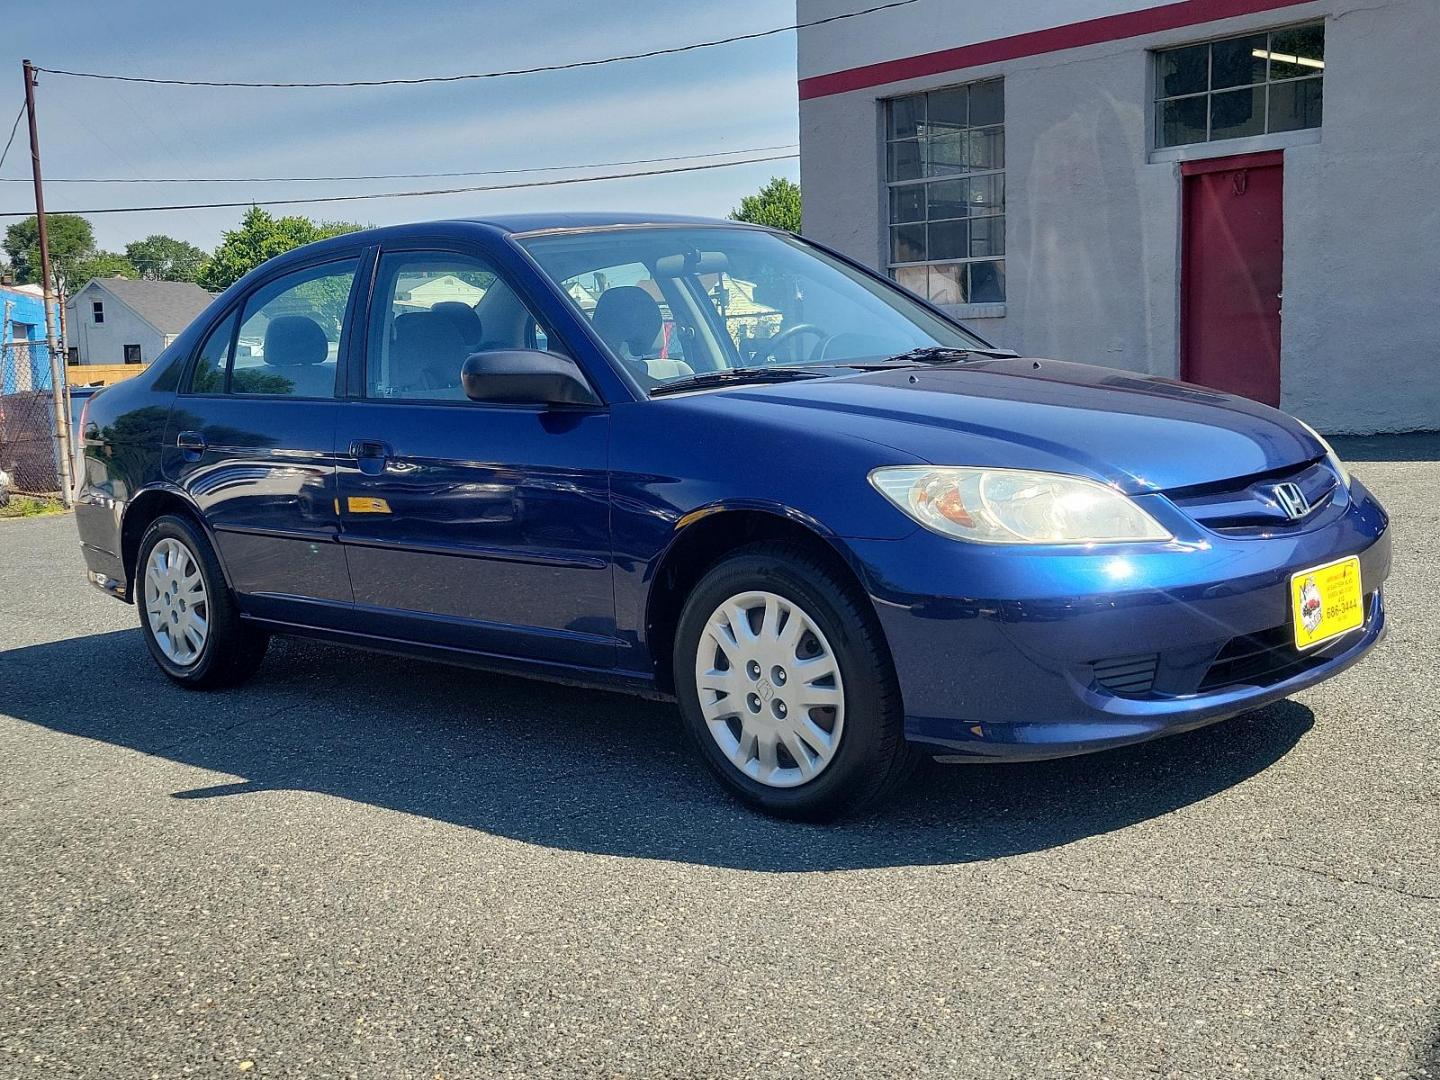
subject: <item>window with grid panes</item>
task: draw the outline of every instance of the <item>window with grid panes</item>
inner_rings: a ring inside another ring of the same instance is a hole
[[[940,305],[1005,301],[1005,261],[1004,95],[1002,79],[992,79],[894,99],[886,102],[889,269],[898,283]]]
[[[1160,148],[1319,127],[1322,121],[1324,57],[1324,25],[1314,24],[1224,39],[1156,52],[1156,144]]]

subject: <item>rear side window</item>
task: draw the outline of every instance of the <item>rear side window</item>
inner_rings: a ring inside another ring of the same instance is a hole
[[[271,282],[254,292],[245,302],[232,356],[228,392],[236,394],[274,396],[335,397],[337,366],[345,314],[358,265],[354,259],[304,269]]]
[[[190,382],[190,392],[318,398],[334,398],[346,310],[359,261],[351,259],[300,270],[267,283],[249,296],[238,314],[232,313],[213,329],[200,349]]]
[[[224,393],[226,372],[237,314],[232,311],[209,334],[199,351],[190,382],[190,392],[195,393]]]

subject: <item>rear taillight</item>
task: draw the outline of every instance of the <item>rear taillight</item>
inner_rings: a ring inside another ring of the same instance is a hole
[[[85,434],[88,418],[88,412],[94,395],[90,395],[84,402],[80,416],[78,432],[72,430],[71,435],[73,446],[73,475],[72,480],[74,488],[71,498],[78,498],[79,492],[83,489],[85,480]]]

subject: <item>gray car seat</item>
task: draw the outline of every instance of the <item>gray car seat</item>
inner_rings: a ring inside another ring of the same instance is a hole
[[[416,391],[452,391],[439,396],[449,397],[464,396],[458,392],[461,366],[472,350],[451,318],[443,313],[432,310],[402,314],[394,320],[394,339],[391,345],[389,369],[392,387],[403,395],[414,396]]]
[[[329,345],[325,332],[314,319],[300,314],[271,318],[266,327],[263,346],[264,367],[252,370],[290,381],[292,395],[307,397],[334,397],[336,365],[327,362]]]
[[[602,293],[592,314],[592,324],[595,330],[616,355],[650,379],[661,380],[693,373],[691,366],[680,360],[659,358],[659,340],[663,324],[663,317],[658,304],[648,292],[637,286],[615,286]]]
[[[433,305],[431,311],[448,319],[456,329],[467,346],[473,351],[477,349],[483,340],[483,328],[481,319],[472,306],[459,301],[442,301]]]

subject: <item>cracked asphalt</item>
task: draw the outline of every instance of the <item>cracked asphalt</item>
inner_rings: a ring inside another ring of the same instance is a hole
[[[1199,732],[1090,758],[1034,765],[936,768],[875,816],[829,829],[768,822],[734,806],[701,773],[668,706],[294,642],[278,643],[252,685],[212,696],[173,689],[148,661],[132,610],[85,586],[69,517],[0,522],[0,1076],[599,1077],[1440,1077],[1440,659],[1440,437],[1349,440],[1341,449],[1393,512],[1397,559],[1388,595],[1392,634],[1365,664],[1288,702]]]

